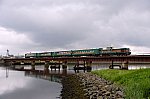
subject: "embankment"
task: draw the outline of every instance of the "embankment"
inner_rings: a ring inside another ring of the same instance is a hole
[[[115,83],[124,87],[124,92],[126,96],[124,97],[127,99],[150,99],[150,68],[146,68],[148,69],[144,69],[128,70],[120,70],[110,69],[102,70],[92,71],[92,73],[93,73],[100,76],[101,77],[106,78],[104,79],[109,79],[110,81],[115,82]]]
[[[121,88],[115,85],[111,82],[99,77],[98,76],[91,73],[79,73],[65,77],[62,81],[63,86],[62,91],[62,99],[118,99],[116,98],[122,99],[124,98],[123,91]]]

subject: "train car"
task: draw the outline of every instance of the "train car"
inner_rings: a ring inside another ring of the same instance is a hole
[[[131,54],[131,52],[129,48],[124,48],[114,49],[111,47],[107,47],[106,49],[102,50],[102,56],[126,56]]]
[[[131,54],[131,52],[129,48],[120,48],[116,49],[118,48],[114,49],[113,47],[108,47],[105,49],[101,48],[89,49],[77,50],[63,51],[51,52],[35,53],[29,53],[25,54],[25,58],[41,58],[56,57],[77,57],[92,56],[126,56]]]
[[[72,55],[72,51],[60,51],[56,52],[52,52],[52,57],[71,57]]]
[[[38,56],[42,58],[43,56],[45,58],[52,57],[52,52],[42,52],[44,53],[39,53]]]
[[[73,50],[72,52],[72,56],[97,56],[101,55],[102,48],[97,48],[99,49],[91,49],[77,50]]]
[[[25,58],[36,58],[40,57],[39,54],[40,53],[26,53],[25,56]]]
[[[113,49],[112,51],[116,53],[116,55],[121,56],[119,55],[123,56],[126,56],[131,54],[131,52],[129,48],[122,48],[118,49]]]

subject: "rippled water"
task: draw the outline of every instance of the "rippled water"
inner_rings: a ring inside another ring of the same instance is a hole
[[[38,70],[33,72],[31,71],[19,71],[11,70],[5,67],[0,67],[0,99],[59,99],[61,92],[62,87],[61,82],[62,77],[66,76],[64,75],[75,73],[75,72],[73,69],[73,65],[68,66],[68,70],[52,70],[54,71],[49,70],[48,72],[43,71],[45,67],[41,66],[36,66],[36,70]],[[131,69],[150,68],[150,64],[129,64],[129,70]],[[108,68],[110,64],[93,64],[92,66],[92,70],[107,69],[109,69]],[[29,69],[31,68],[31,66],[27,66],[24,68]],[[83,70],[79,72],[84,72]]]

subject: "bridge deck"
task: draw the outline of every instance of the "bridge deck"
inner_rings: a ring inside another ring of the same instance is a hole
[[[142,55],[143,56],[134,55],[136,56],[119,56],[103,57],[65,57],[49,58],[20,58],[8,59],[4,59],[5,62],[17,62],[15,61],[21,62],[25,62],[40,61],[70,61],[68,62],[75,61],[93,61],[91,62],[96,61],[104,62],[117,61],[122,62],[126,61],[131,62],[150,62],[150,56],[146,56]]]

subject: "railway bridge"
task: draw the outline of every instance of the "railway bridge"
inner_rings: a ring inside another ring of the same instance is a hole
[[[10,62],[23,62],[27,63],[25,62],[41,61],[43,62],[44,60],[44,62],[49,61],[56,61],[65,62],[69,62],[84,61],[100,62],[101,63],[106,62],[110,62],[112,61],[117,62],[121,62],[128,61],[130,63],[150,63],[150,55],[131,55],[129,56],[113,56],[97,57],[57,57],[51,58],[53,57],[47,58],[9,58],[3,59],[5,63]]]
[[[94,56],[90,57],[57,57],[51,58],[53,57],[45,58],[18,58],[8,59],[4,59],[4,62],[7,64],[16,64],[14,63],[23,64],[32,64],[30,65],[37,63],[43,64],[52,63],[50,64],[54,63],[61,64],[64,66],[67,66],[67,63],[75,63],[79,64],[77,66],[82,62],[82,65],[83,63],[85,67],[85,65],[87,66],[91,66],[91,64],[96,62],[97,63],[112,63],[113,66],[113,63],[122,63],[126,62],[131,63],[150,63],[150,55],[131,55],[129,56],[113,56],[97,57],[92,57]]]

